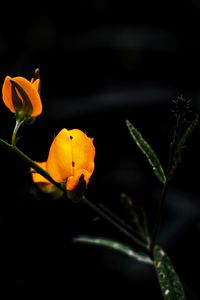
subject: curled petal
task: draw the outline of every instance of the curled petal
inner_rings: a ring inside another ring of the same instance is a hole
[[[69,191],[75,190],[75,189],[77,186],[79,182],[80,177],[81,177],[83,174],[86,185],[87,188],[87,186],[89,181],[90,175],[88,171],[86,170],[80,170],[76,171],[74,175],[69,176],[66,183],[66,189]]]
[[[36,79],[36,80],[32,82],[33,86],[35,87],[39,94],[40,94],[40,79]]]

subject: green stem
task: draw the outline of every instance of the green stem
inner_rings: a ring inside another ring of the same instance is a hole
[[[20,127],[24,121],[26,119],[22,118],[24,119],[18,119],[17,117],[14,129],[12,134],[11,145],[15,147],[16,146],[17,138],[17,134]]]
[[[26,162],[30,165],[31,169],[32,168],[39,173],[53,184],[59,188],[59,189],[64,190],[60,183],[57,182],[53,180],[51,176],[50,176],[48,172],[47,172],[43,169],[36,163],[30,158],[15,146],[10,144],[5,141],[1,139],[0,140],[0,145],[1,145],[8,150],[15,153],[19,156]]]
[[[160,228],[162,216],[163,216],[164,204],[165,202],[168,185],[175,171],[174,166],[174,158],[176,150],[177,142],[179,140],[180,136],[181,119],[180,116],[177,116],[177,119],[173,134],[172,141],[170,144],[168,163],[166,175],[166,180],[164,184],[163,185],[161,197],[158,208],[156,217],[155,226],[152,235],[150,247],[152,253],[155,245],[156,239]]]
[[[166,196],[168,186],[168,182],[167,180],[163,186],[161,197],[159,204],[159,206],[157,212],[156,218],[155,225],[152,235],[151,239],[150,248],[151,252],[153,252],[153,249],[155,245],[156,240],[160,227],[163,214],[164,207]]]

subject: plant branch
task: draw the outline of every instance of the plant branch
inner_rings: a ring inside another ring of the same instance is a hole
[[[149,255],[150,255],[150,252],[147,245],[143,242],[134,236],[126,227],[121,224],[112,216],[107,213],[97,205],[88,200],[84,195],[81,199],[81,201],[100,216],[117,229],[128,238],[133,242],[138,245],[143,252]],[[11,145],[2,139],[0,139],[0,145],[1,145],[8,150],[13,152],[19,156],[35,170],[48,180],[53,184],[63,191],[65,191],[65,190],[61,184],[54,181],[48,173],[38,165],[30,158],[15,146]]]
[[[140,247],[143,252],[149,255],[150,255],[150,250],[149,250],[147,245],[143,242],[137,238],[124,226],[115,220],[112,215],[112,217],[98,206],[90,201],[84,196],[85,197],[82,197],[81,201],[94,211],[101,217],[104,219],[116,228],[125,236]]]

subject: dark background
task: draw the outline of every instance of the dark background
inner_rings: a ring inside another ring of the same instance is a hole
[[[165,169],[167,165],[169,145],[173,133],[174,119],[171,111],[172,101],[181,95],[191,100],[194,111],[198,113],[200,109],[199,101],[200,91],[199,77],[200,61],[200,5],[197,0],[187,1],[126,1],[120,2],[96,0],[87,2],[77,1],[60,4],[54,3],[44,7],[36,3],[30,3],[22,9],[19,4],[5,5],[0,23],[0,80],[2,85],[6,75],[32,78],[35,68],[40,68],[41,80],[41,96],[43,104],[43,114],[30,126],[25,126],[20,129],[21,138],[17,145],[34,160],[41,161],[46,160],[49,147],[54,135],[62,128],[80,128],[93,138],[96,147],[95,170],[88,187],[87,196],[91,201],[101,202],[115,210],[121,211],[120,193],[128,193],[137,204],[143,206],[147,213],[148,223],[152,226],[161,191],[161,187],[144,156],[133,142],[125,125],[125,120],[129,119],[141,132],[157,153]],[[154,299],[161,299],[159,288],[154,271],[149,267],[123,256],[101,248],[71,243],[69,238],[81,234],[109,236],[124,241],[124,237],[102,220],[93,221],[96,215],[82,204],[75,205],[64,199],[53,201],[38,192],[32,184],[27,166],[18,158],[1,147],[0,151],[1,181],[1,203],[0,208],[2,257],[2,284],[8,290],[64,290],[67,295],[71,291],[76,294],[79,286],[87,296],[93,286],[104,295],[108,287],[114,293],[122,290],[125,295],[129,290],[136,299],[145,299],[148,294]],[[158,239],[159,243],[170,256],[174,266],[184,283],[188,299],[200,299],[198,277],[194,270],[199,268],[199,236],[200,232],[199,181],[199,125],[188,141],[182,162],[169,188],[163,221]],[[14,117],[2,103],[0,110],[0,137],[9,140],[14,126]]]

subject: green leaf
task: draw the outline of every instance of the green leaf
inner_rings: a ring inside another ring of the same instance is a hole
[[[181,138],[178,143],[178,148],[181,150],[185,144],[188,138],[191,134],[197,124],[199,120],[199,118],[197,114],[196,116],[187,128]]]
[[[166,181],[166,177],[164,171],[160,162],[157,156],[154,151],[148,143],[142,136],[141,134],[133,125],[129,120],[126,120],[126,124],[128,128],[130,133],[137,145],[145,155],[147,158],[155,174],[160,181],[164,184]]]
[[[132,248],[122,243],[111,239],[99,237],[82,236],[78,236],[73,239],[73,241],[78,242],[80,242],[86,244],[90,244],[92,245],[105,247],[112,250],[120,252],[141,262],[149,264],[153,264],[152,260],[147,256],[143,254],[138,253],[132,250]]]
[[[179,278],[174,268],[170,259],[162,249],[157,245],[156,245],[153,252],[154,258],[154,264],[157,276],[159,282],[163,297],[166,300],[173,300],[175,299],[180,300],[186,300],[186,299],[183,287]]]
[[[171,178],[174,174],[178,166],[179,163],[180,165],[182,153],[185,146],[187,140],[191,134],[198,123],[199,119],[199,117],[197,114],[195,117],[190,123],[180,138],[177,138],[177,141],[173,141],[172,145],[171,146],[173,150],[173,154],[171,167],[169,170],[168,174],[168,178]]]

